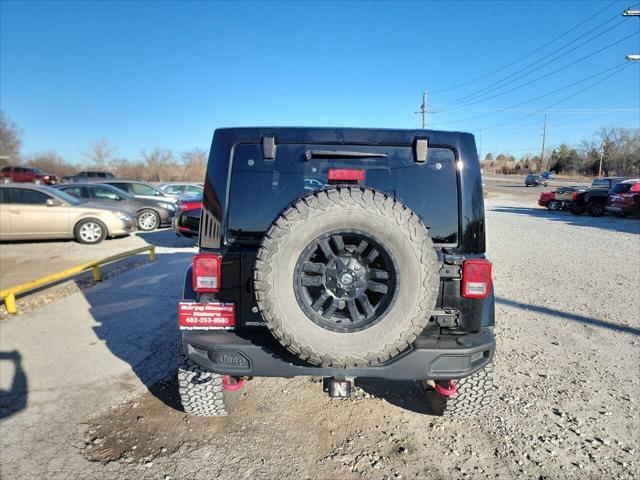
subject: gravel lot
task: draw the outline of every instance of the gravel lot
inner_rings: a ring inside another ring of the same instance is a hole
[[[640,474],[640,417],[640,290],[640,220],[631,219],[576,217],[564,212],[551,213],[535,206],[536,191],[506,184],[497,189],[488,184],[487,219],[489,254],[494,263],[498,348],[495,364],[496,385],[493,415],[481,420],[445,420],[431,416],[418,384],[412,382],[358,381],[356,395],[347,401],[329,400],[314,379],[253,379],[233,416],[226,419],[189,418],[176,409],[175,384],[163,380],[175,366],[176,335],[172,316],[189,249],[167,249],[157,262],[119,275],[92,289],[69,296],[38,311],[0,322],[0,348],[6,359],[0,362],[0,389],[18,393],[3,398],[7,416],[0,423],[0,470],[3,479],[54,478],[203,478],[387,478],[637,478]],[[10,384],[18,369],[6,362],[7,352],[18,350],[22,356],[22,380]],[[31,339],[40,335],[51,335],[46,342]]]

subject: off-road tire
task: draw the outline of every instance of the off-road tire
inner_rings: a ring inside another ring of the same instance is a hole
[[[425,383],[424,384],[427,391],[427,400],[435,415],[456,418],[479,416],[484,416],[490,411],[493,386],[493,377],[492,362],[486,366],[470,376],[464,378],[457,381],[457,388],[458,394],[455,396],[447,397],[434,390]]]
[[[234,391],[228,391],[223,388],[223,375],[217,374],[204,369],[192,361],[181,350],[179,361],[179,365],[177,373],[180,399],[185,413],[196,416],[226,416],[230,414],[242,390]]]
[[[254,273],[254,282],[257,304],[270,330],[282,345],[301,359],[315,365],[344,368],[379,365],[407,349],[427,324],[436,303],[439,285],[439,265],[432,241],[418,216],[397,200],[378,191],[353,187],[342,187],[317,191],[296,201],[278,216],[266,234],[257,255]],[[339,228],[358,229],[374,236],[395,260],[402,279],[398,282],[395,301],[381,316],[376,323],[360,331],[343,333],[322,328],[306,316],[296,299],[293,283],[295,265],[303,249],[318,236]]]

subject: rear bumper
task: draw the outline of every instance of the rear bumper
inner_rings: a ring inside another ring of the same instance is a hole
[[[633,213],[635,209],[638,209],[632,205],[607,205],[605,208],[606,211],[612,213],[624,213],[626,214]]]
[[[267,333],[244,336],[231,332],[207,331],[182,331],[182,349],[190,359],[204,368],[215,373],[242,376],[288,377],[303,376],[344,377],[370,377],[399,380],[452,379],[463,378],[481,369],[491,361],[495,351],[495,337],[490,327],[479,333],[460,336],[418,337],[410,350],[379,366],[347,369],[318,367],[299,360],[273,343],[273,338]]]

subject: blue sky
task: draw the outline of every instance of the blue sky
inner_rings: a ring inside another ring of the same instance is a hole
[[[179,151],[197,147],[208,148],[215,127],[255,125],[345,126],[419,128],[422,90],[429,90],[429,127],[475,132],[484,152],[509,151],[516,155],[539,152],[544,108],[549,112],[548,144],[577,143],[600,126],[640,127],[640,62],[624,62],[626,53],[640,53],[640,19],[618,16],[632,1],[542,1],[538,2],[253,2],[18,2],[0,2],[0,107],[24,131],[23,154],[54,150],[73,163],[81,162],[92,141],[105,138],[118,148],[118,155],[135,158],[143,148],[164,147]],[[595,17],[540,51],[534,51],[596,13]],[[547,59],[525,67],[582,35],[586,36]],[[501,69],[477,81],[472,80]]]

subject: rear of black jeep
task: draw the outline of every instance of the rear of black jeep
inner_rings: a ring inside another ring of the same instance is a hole
[[[492,388],[491,362],[495,348],[491,264],[485,257],[484,210],[480,172],[473,136],[464,133],[409,130],[271,128],[216,129],[207,171],[199,241],[200,249],[186,275],[180,314],[182,346],[179,376],[181,399],[186,412],[198,415],[227,415],[247,379],[258,376],[292,377],[302,375],[322,377],[331,396],[348,397],[351,379],[361,377],[422,381],[436,414],[465,416],[487,412]]]

